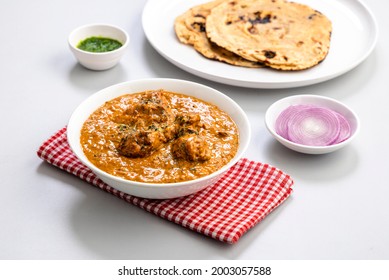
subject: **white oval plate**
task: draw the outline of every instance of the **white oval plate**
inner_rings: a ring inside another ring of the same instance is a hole
[[[267,68],[255,69],[233,66],[223,63],[207,59],[195,51],[192,47],[179,42],[174,31],[174,22],[175,18],[193,6],[206,2],[208,0],[149,0],[143,9],[142,21],[144,32],[151,45],[166,59],[183,70],[206,79],[226,84],[244,87],[257,88],[289,88],[314,84],[334,78],[354,68],[367,58],[374,48],[377,41],[378,31],[376,20],[367,6],[359,0],[339,0],[335,1],[311,0],[301,0],[295,1],[305,4],[323,13],[332,21],[333,27],[330,50],[328,55],[324,61],[311,69],[300,71],[277,71]]]

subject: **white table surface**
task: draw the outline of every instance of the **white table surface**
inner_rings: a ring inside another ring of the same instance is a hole
[[[389,144],[389,85],[388,67],[389,61],[388,2],[379,0],[365,0],[377,18],[380,29],[380,36],[376,48],[366,61],[350,72],[333,80],[308,87],[278,90],[247,89],[215,83],[184,72],[160,56],[146,40],[141,24],[141,15],[145,0],[119,1],[52,1],[39,0],[35,1],[7,1],[0,5],[0,122],[1,126],[0,149],[0,179],[1,184],[0,207],[0,259],[324,259],[389,259]],[[294,192],[290,198],[263,221],[253,228],[236,245],[227,245],[188,230],[146,212],[98,189],[40,160],[35,153],[39,145],[56,131],[65,126],[72,112],[80,102],[98,90],[119,82],[152,77],[179,78],[198,82],[214,87],[236,100],[247,113],[252,124],[253,136],[246,157],[271,164],[290,174],[295,180]],[[331,154],[320,156],[305,155],[290,151],[276,142],[264,127],[264,114],[268,106],[280,98],[296,94],[317,94],[334,98],[350,106],[359,115],[362,127],[359,135],[350,146]],[[67,46],[67,36],[75,27],[94,22],[104,22],[118,25],[126,29],[131,37],[130,48],[119,65],[109,71],[97,72],[86,70],[75,61]]]

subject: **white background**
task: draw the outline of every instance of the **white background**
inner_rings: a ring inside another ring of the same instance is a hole
[[[378,44],[369,58],[355,69],[336,79],[316,85],[300,88],[275,90],[248,89],[215,83],[186,73],[161,57],[146,40],[141,26],[141,13],[146,0],[118,1],[50,1],[38,0],[34,1],[6,1],[0,5],[0,180],[1,184],[0,207],[0,259],[274,259],[336,259],[389,259],[389,184],[388,180],[389,96],[388,84],[389,36],[386,28],[389,24],[387,1],[371,0],[366,2],[376,16],[380,29]],[[139,209],[41,161],[35,153],[42,142],[66,124],[72,112],[80,102],[98,90],[119,82],[151,77],[161,77],[185,79],[212,86],[236,100],[249,116],[253,131],[252,139],[246,157],[274,165],[292,176],[295,181],[294,192],[291,197],[263,221],[252,229],[235,245],[227,245],[188,230]],[[316,94],[334,98],[350,106],[361,119],[361,133],[350,146],[331,154],[320,156],[303,155],[286,149],[273,139],[264,127],[264,115],[267,107],[278,99],[295,94]],[[102,22],[118,25],[127,30],[131,37],[129,49],[120,64],[111,70],[100,72],[89,71],[77,64],[67,45],[67,36],[75,27],[94,22]],[[159,20],[165,20],[162,13]]]

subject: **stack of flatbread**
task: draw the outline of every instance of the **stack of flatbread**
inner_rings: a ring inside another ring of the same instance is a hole
[[[193,46],[196,50],[207,58],[220,61],[234,65],[255,68],[265,66],[280,70],[301,70],[313,67],[325,59],[329,52],[332,28],[331,22],[326,16],[306,5],[282,0],[217,0],[193,7],[176,18],[174,28],[180,42]]]

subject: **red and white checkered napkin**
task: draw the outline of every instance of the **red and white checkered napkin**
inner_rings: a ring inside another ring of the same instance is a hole
[[[242,159],[236,164],[218,181],[208,188],[192,195],[180,198],[164,200],[154,200],[135,197],[124,193],[109,186],[96,177],[89,168],[82,164],[72,152],[66,140],[66,126],[42,144],[37,153],[39,157],[53,165],[79,177],[97,187],[122,199],[158,216],[190,229],[224,242],[231,243],[236,243],[244,233],[263,219],[292,193],[293,180],[289,176],[275,167],[246,159]]]

